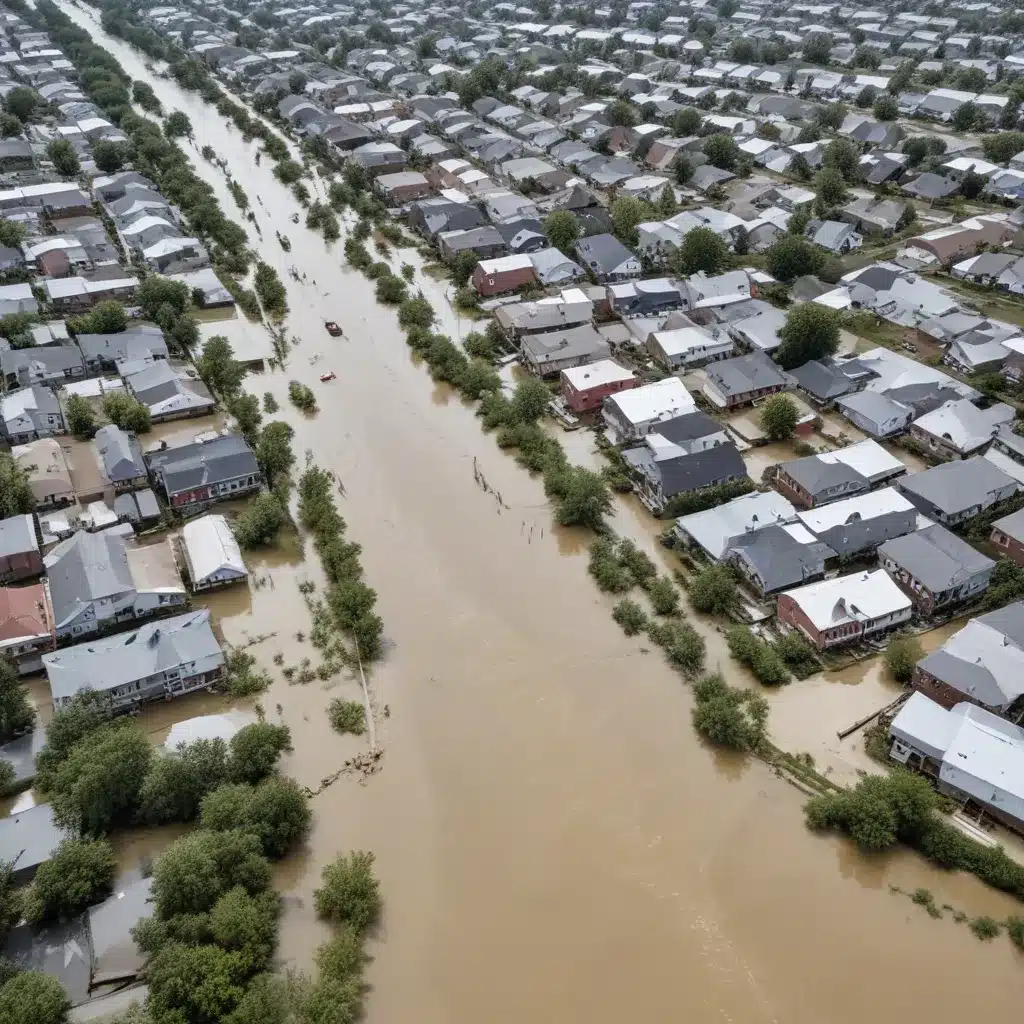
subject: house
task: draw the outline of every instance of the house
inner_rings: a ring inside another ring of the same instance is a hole
[[[559,250],[550,246],[529,252],[529,257],[539,281],[543,286],[563,285],[582,280],[586,277],[585,271],[576,263],[567,257]]]
[[[914,688],[948,710],[966,700],[996,714],[1005,715],[1018,710],[1024,691],[1024,602],[1019,601],[1005,607],[970,620],[964,627],[950,637],[937,649],[920,660],[914,670],[912,682]]]
[[[906,472],[906,466],[872,439],[865,440],[834,451],[824,452],[778,465],[773,485],[776,489],[796,504],[809,509],[840,499],[869,492],[875,488],[888,484]]]
[[[400,171],[406,166],[407,156],[404,150],[399,146],[391,142],[373,141],[352,149],[347,158],[373,176],[383,173]]]
[[[497,307],[494,318],[510,340],[518,342],[524,335],[588,324],[593,320],[594,303],[580,288],[568,288],[557,295],[534,301],[507,303]]]
[[[771,353],[781,345],[780,331],[786,322],[786,312],[778,308],[762,303],[758,300],[752,300],[751,305],[765,305],[755,312],[729,323],[726,329],[732,338],[746,350]]]
[[[668,377],[663,380],[643,385],[608,397],[602,408],[602,418],[618,443],[638,440],[644,437],[660,423],[697,410],[695,402],[678,377]]]
[[[735,567],[755,591],[763,597],[771,597],[789,588],[823,578],[829,566],[838,556],[827,544],[819,541],[798,523],[768,522],[758,528],[732,538],[724,550],[721,560]]]
[[[966,542],[939,524],[933,524],[910,534],[888,541],[879,548],[879,563],[910,598],[921,615],[927,617],[952,605],[979,597],[988,587],[995,562],[983,555]]]
[[[431,192],[431,187],[426,177],[418,171],[400,171],[400,172],[381,174],[374,179],[374,188],[390,206],[397,206],[429,196]]]
[[[1020,489],[1017,481],[987,459],[976,456],[964,460],[942,464],[921,472],[908,475],[898,480],[895,485],[928,517],[948,526],[959,524],[1012,497]]]
[[[920,417],[911,424],[909,435],[936,457],[944,459],[963,459],[979,453],[990,444],[1002,424],[1012,423],[1015,413],[1013,408],[1003,403],[996,403],[983,411],[966,398],[945,402],[938,408]]]
[[[34,517],[30,514],[22,514],[0,520],[0,585],[41,575],[43,568],[42,557],[36,532]]]
[[[44,559],[49,583],[57,641],[104,631],[185,606],[186,597],[169,544],[139,546],[116,530],[91,533],[80,530],[54,547]]]
[[[707,556],[716,561],[722,561],[727,551],[735,541],[770,526],[786,523],[795,518],[795,508],[786,498],[775,492],[754,491],[713,508],[677,518],[672,532],[677,539],[688,546],[699,547]]]
[[[886,573],[878,569],[824,580],[783,592],[778,598],[777,611],[779,621],[802,632],[819,651],[840,645],[874,637],[894,629],[911,618],[912,603]]]
[[[455,202],[442,196],[411,203],[407,217],[410,227],[431,241],[442,233],[454,231],[463,231],[483,226],[486,222],[484,216],[477,205],[467,202]]]
[[[75,501],[75,489],[71,475],[71,468],[64,450],[58,441],[51,438],[45,438],[14,447],[11,452],[15,462],[25,475],[37,509],[54,508]]]
[[[713,328],[709,331],[697,326],[691,326],[653,332],[647,341],[647,348],[655,362],[670,372],[680,369],[701,366],[714,361],[726,358],[732,354],[734,346],[732,340],[726,333]]]
[[[3,384],[7,387],[28,387],[36,385],[59,386],[70,380],[80,379],[85,376],[85,366],[81,351],[71,342],[58,345],[31,346],[23,348],[0,349],[0,370],[3,376]]]
[[[43,661],[55,709],[64,706],[80,691],[97,691],[107,694],[115,710],[130,709],[153,700],[171,698],[213,686],[225,676],[226,659],[211,628],[209,611],[204,609],[145,624],[132,631],[98,639],[44,655]]]
[[[841,396],[836,400],[836,405],[847,419],[865,433],[872,437],[885,438],[902,432],[907,429],[914,417],[914,408],[901,403],[887,395],[874,391],[864,391]]]
[[[55,395],[49,388],[37,385],[9,392],[0,397],[0,427],[6,440],[11,444],[19,444],[45,437],[66,433],[66,426],[60,405]]]
[[[703,394],[718,408],[731,408],[752,403],[760,399],[787,389],[792,380],[762,353],[755,352],[750,354],[714,363],[705,370],[706,380],[702,387]]]
[[[146,462],[155,486],[162,489],[169,504],[182,515],[192,515],[219,500],[232,499],[260,490],[263,481],[255,455],[243,437],[233,434],[227,434],[180,446],[164,448],[146,455]]]
[[[152,876],[125,885],[119,882],[116,891],[101,903],[91,906],[88,910],[89,949],[91,956],[91,979],[93,986],[121,982],[140,974],[146,958],[134,941],[133,930],[138,923],[155,912],[155,902],[152,897]]]
[[[862,244],[862,237],[851,224],[838,221],[810,221],[804,235],[815,244],[835,254],[841,255],[860,248]]]
[[[713,486],[718,486],[747,479],[747,471],[743,460],[734,444],[726,443],[690,452],[651,431],[647,437],[643,446],[623,451],[622,456],[638,481],[640,498],[655,512],[661,511],[670,500],[678,494],[695,492]]]
[[[1011,560],[1016,564],[1024,569],[1024,510],[1019,510],[997,520],[993,523],[990,537],[991,543],[995,545]]]
[[[971,811],[972,817],[988,817],[1020,832],[1024,826],[1024,730],[987,710],[965,701],[948,710],[921,693],[913,693],[890,724],[892,743],[889,757],[935,779],[938,790]]]
[[[553,376],[571,367],[577,367],[607,359],[610,355],[610,344],[590,323],[557,330],[527,333],[520,338],[520,348],[524,365],[539,376]]]
[[[167,344],[162,330],[149,324],[137,324],[115,334],[79,334],[77,340],[89,373],[108,373],[116,369],[119,362],[131,362],[144,359],[164,360],[168,358]]]
[[[937,228],[908,239],[906,245],[930,252],[941,264],[953,264],[966,256],[976,254],[982,246],[1000,247],[1012,238],[1016,231],[1015,225],[1003,214],[972,217],[962,222]]]
[[[490,296],[517,290],[527,284],[535,283],[537,279],[532,263],[528,255],[520,254],[479,261],[472,275],[472,282],[478,294],[482,296]]]
[[[247,580],[248,575],[239,546],[224,516],[213,514],[191,520],[183,526],[181,536],[182,548],[190,582],[194,591],[203,591]]]
[[[63,314],[81,312],[91,309],[98,302],[111,299],[123,302],[130,302],[134,296],[139,280],[133,277],[117,278],[100,278],[93,280],[78,276],[40,279],[37,283],[43,290],[54,311]]]
[[[642,269],[639,259],[611,234],[604,233],[580,239],[575,245],[574,250],[581,264],[591,272],[598,282],[604,283],[640,277]]]
[[[647,316],[666,311],[682,309],[686,301],[685,287],[681,286],[679,282],[663,278],[638,281],[629,281],[606,285],[606,292],[608,303],[613,313],[619,316]]]
[[[492,224],[478,227],[445,231],[437,235],[435,240],[440,252],[445,259],[452,260],[464,252],[473,252],[479,259],[486,260],[502,257],[506,252],[506,243],[500,232]]]
[[[0,819],[0,860],[13,865],[13,883],[18,886],[25,885],[31,882],[40,866],[50,860],[51,855],[59,844],[71,837],[55,824],[52,806],[48,804],[40,804]]]
[[[796,518],[814,537],[828,545],[843,560],[875,549],[888,540],[913,532],[918,526],[918,512],[915,506],[891,486],[878,490],[845,498],[798,513]]]
[[[632,371],[622,367],[611,359],[605,359],[581,366],[567,368],[561,371],[561,389],[569,408],[576,413],[587,412],[600,408],[606,397],[637,386],[639,382]]]
[[[93,440],[102,476],[107,484],[117,493],[134,490],[147,485],[148,477],[140,445],[135,435],[130,434],[113,424],[107,424],[97,430]]]
[[[147,408],[153,422],[206,415],[216,407],[216,402],[204,383],[200,379],[188,376],[172,368],[167,361],[161,360],[145,366],[135,372],[125,374],[123,378],[128,393]]]
[[[10,659],[22,675],[41,671],[42,665],[40,656],[42,652],[54,649],[56,641],[47,587],[43,581],[33,583],[0,588],[0,656]]]

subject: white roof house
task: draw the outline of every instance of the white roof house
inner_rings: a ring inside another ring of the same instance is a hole
[[[676,519],[675,532],[683,538],[697,544],[714,559],[719,560],[735,538],[751,533],[770,525],[782,524],[794,517],[797,511],[790,501],[776,491],[761,492],[755,491],[716,507]]]
[[[825,463],[838,463],[848,466],[872,482],[901,473],[905,470],[904,464],[873,439],[869,438],[837,450],[817,453],[818,460]]]
[[[687,414],[696,411],[696,403],[681,381],[676,377],[668,377],[663,380],[624,391],[608,397],[605,401],[602,414],[608,424],[624,438],[635,439],[643,437],[659,422]]]
[[[182,528],[182,547],[193,588],[197,591],[246,579],[248,575],[239,546],[224,516],[213,514],[190,521]]]
[[[842,625],[858,623],[872,623],[880,619],[888,618],[886,626],[911,618],[912,602],[883,569],[870,572],[862,572],[824,580],[784,592],[783,596],[791,598],[818,631],[832,630]]]
[[[918,418],[914,424],[915,428],[953,446],[961,453],[972,453],[990,442],[998,431],[1000,424],[1012,422],[1015,416],[1015,410],[1004,403],[996,403],[984,411],[980,409],[967,399],[960,399],[955,401],[949,401]]]
[[[971,703],[963,702],[948,711],[920,692],[914,692],[889,726],[894,742],[891,755],[906,764],[912,753],[922,754],[940,763],[939,788],[961,797],[970,797],[983,806],[1008,817],[1019,823],[1024,823],[1024,730],[1003,718]]]
[[[796,517],[814,534],[819,534],[834,527],[857,520],[862,521],[873,519],[891,512],[914,512],[916,507],[894,488],[888,487],[854,496],[799,512]]]
[[[708,360],[730,354],[734,347],[732,339],[724,333],[717,337],[699,327],[681,327],[683,328],[653,332],[653,343],[669,366],[676,367]]]
[[[562,375],[575,390],[581,391],[635,379],[633,372],[623,367],[611,359],[601,359],[589,364],[562,369]]]

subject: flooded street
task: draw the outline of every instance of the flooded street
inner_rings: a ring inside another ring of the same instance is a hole
[[[92,15],[64,3],[61,7],[113,52],[132,76],[152,83],[166,108],[185,110],[193,123],[196,170],[214,186],[225,210],[233,211],[223,174],[198,156],[204,143],[213,146],[248,192],[264,236],[260,255],[278,268],[289,295],[288,331],[299,339],[285,370],[248,378],[250,391],[272,391],[296,433],[294,447],[337,473],[347,492],[339,504],[378,600],[390,649],[373,673],[379,700],[392,714],[377,729],[385,754],[382,772],[362,784],[345,777],[313,800],[314,826],[307,850],[282,864],[279,879],[287,897],[279,950],[286,961],[305,967],[325,933],[314,920],[310,897],[323,866],[342,850],[374,850],[385,899],[384,923],[372,944],[368,1021],[431,1024],[667,1020],[852,1024],[878,1012],[950,1020],[968,1013],[1010,1019],[1021,967],[1009,941],[983,944],[949,920],[934,921],[886,886],[924,887],[971,913],[1004,917],[1017,907],[969,877],[943,875],[907,853],[866,861],[843,839],[813,837],[803,826],[800,794],[757,763],[705,748],[690,726],[690,693],[659,656],[622,635],[586,574],[586,534],[555,531],[542,487],[481,432],[471,407],[433,381],[408,350],[393,313],[376,305],[371,284],[344,264],[341,241],[330,246],[289,219],[299,206],[240,135],[200,99],[147,71],[139,54],[101,31]],[[333,734],[323,710],[333,694],[359,690],[351,681],[289,685],[271,659],[279,651],[287,665],[315,652],[296,635],[310,626],[297,583],[320,578],[319,564],[273,553],[250,564],[268,580],[250,593],[229,590],[206,599],[231,642],[276,633],[251,649],[276,679],[260,703],[291,726],[296,749],[283,768],[313,788],[358,749],[358,740]],[[653,543],[658,529],[632,499],[618,503],[617,529]],[[314,389],[321,411],[305,418],[288,405],[286,390],[292,377]],[[445,286],[417,271],[415,283],[441,311]],[[719,637],[707,625],[710,667],[730,668]],[[395,250],[392,262],[423,266],[414,250]],[[474,461],[506,506],[476,485]],[[275,229],[290,235],[294,249],[286,255],[273,239]],[[329,339],[323,321],[338,320],[346,337]],[[309,281],[296,284],[286,272],[293,264]],[[324,368],[337,372],[337,381],[319,383]]]

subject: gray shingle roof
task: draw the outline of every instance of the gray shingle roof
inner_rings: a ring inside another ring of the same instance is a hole
[[[741,555],[742,559],[761,581],[764,593],[774,593],[803,583],[824,573],[826,560],[835,556],[835,552],[823,542],[801,543],[780,525],[770,525],[756,531],[734,539],[724,556],[728,559],[735,553]]]
[[[132,360],[144,357],[148,353],[152,353],[154,357],[167,358],[168,352],[162,331],[158,326],[138,325],[116,334],[81,334],[77,339],[82,352],[88,361],[101,360],[106,363],[115,363],[119,360]]]
[[[103,598],[133,592],[135,588],[128,564],[124,537],[109,531],[94,533],[80,531],[54,547],[44,560],[48,576],[55,621],[58,625],[65,623],[94,601]]]
[[[760,353],[752,353],[747,355],[725,360],[709,365],[704,372],[721,393],[726,396],[744,393],[787,384],[789,379],[766,357]]]
[[[94,440],[104,475],[112,483],[119,483],[147,475],[142,457],[141,448],[136,438],[115,425],[109,424],[97,430]]]
[[[226,481],[250,474],[259,475],[259,469],[254,453],[242,437],[228,433],[206,442],[197,442],[152,453],[146,456],[149,467],[163,482],[168,494]]]
[[[0,521],[0,557],[29,552],[38,550],[38,545],[33,518],[29,513],[8,518]]]
[[[968,543],[937,523],[910,534],[888,541],[879,548],[879,559],[890,558],[933,593],[940,593],[966,582],[975,575],[993,566],[993,561],[980,553]]]
[[[897,486],[911,498],[918,496],[935,508],[947,515],[955,515],[983,503],[986,496],[994,489],[1001,489],[1015,481],[986,458],[977,456],[969,459],[947,463],[901,478]]]

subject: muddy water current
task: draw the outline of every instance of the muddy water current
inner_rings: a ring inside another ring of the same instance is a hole
[[[385,919],[372,947],[370,1022],[470,1022],[666,1020],[853,1024],[879,1013],[955,1020],[967,1013],[1010,1019],[1021,969],[1008,941],[982,945],[961,925],[931,919],[887,886],[924,887],[972,914],[1015,912],[1012,903],[968,877],[941,874],[906,852],[868,861],[842,839],[813,837],[802,825],[801,796],[757,761],[742,761],[703,746],[690,726],[690,694],[659,656],[619,633],[586,573],[586,535],[554,530],[542,487],[482,433],[470,407],[433,381],[408,351],[393,313],[377,306],[369,283],[345,266],[341,250],[290,221],[299,206],[249,144],[203,101],[147,70],[140,54],[102,32],[92,15],[63,4],[137,78],[151,82],[166,107],[186,111],[195,129],[193,160],[228,212],[236,211],[221,172],[198,156],[210,144],[248,193],[264,237],[252,241],[288,285],[292,347],[286,369],[249,378],[253,392],[272,391],[296,431],[295,447],[336,472],[346,491],[339,501],[385,621],[389,652],[372,673],[379,706],[383,769],[363,783],[346,776],[314,799],[315,826],[306,848],[279,869],[287,897],[280,952],[284,961],[306,967],[324,933],[313,917],[310,896],[325,862],[350,847],[374,850],[386,899]],[[321,578],[316,560],[294,551],[254,560],[261,585],[207,597],[226,639],[237,644],[274,633],[251,648],[276,678],[262,705],[291,726],[296,745],[284,768],[312,788],[366,743],[332,734],[323,711],[332,694],[359,695],[355,680],[289,685],[271,659],[279,651],[288,665],[315,653],[301,634],[310,624],[296,584]],[[422,257],[410,249],[396,252],[392,262],[408,262],[453,337],[472,328],[452,315],[442,283],[422,273]],[[655,550],[657,529],[638,504],[623,501],[615,526]],[[312,386],[321,410],[305,418],[287,404],[290,377]],[[706,625],[710,662],[733,672],[715,628]],[[343,326],[344,339],[330,339],[322,326],[330,318]],[[279,249],[274,231],[291,236],[292,252]],[[583,432],[569,444],[590,455]],[[324,368],[338,379],[321,385]]]

